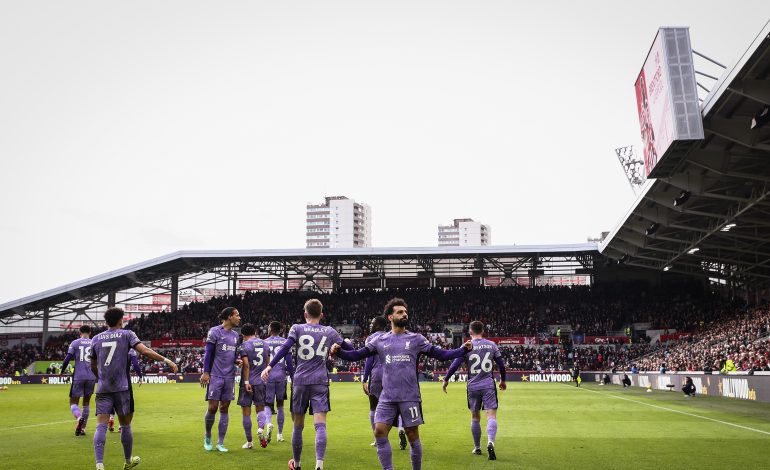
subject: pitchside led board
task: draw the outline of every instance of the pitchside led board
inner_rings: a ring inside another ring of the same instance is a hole
[[[702,118],[698,97],[694,66],[688,28],[673,28],[667,27],[659,29],[642,69],[637,79],[635,86],[642,140],[645,166],[647,177],[655,178],[669,176],[673,172],[692,146],[704,138]]]

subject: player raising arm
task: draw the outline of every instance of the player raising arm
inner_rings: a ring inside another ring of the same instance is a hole
[[[140,458],[136,456],[132,457],[133,437],[131,426],[134,409],[134,404],[128,367],[129,349],[134,348],[138,353],[155,360],[164,362],[175,374],[178,370],[175,363],[142,344],[133,331],[123,329],[123,310],[112,306],[103,315],[109,329],[93,337],[91,355],[91,368],[97,379],[96,407],[97,423],[94,439],[94,448],[97,470],[104,470],[104,450],[106,439],[108,417],[114,408],[121,425],[121,442],[123,446],[125,459],[124,470],[132,469],[139,464]]]
[[[363,348],[353,351],[345,351],[333,346],[332,352],[344,360],[355,361],[377,354],[383,366],[383,388],[375,413],[375,437],[378,456],[383,470],[393,470],[392,452],[388,438],[391,429],[397,422],[400,415],[403,419],[406,435],[410,443],[412,470],[420,470],[422,461],[422,448],[419,436],[419,425],[424,424],[421,407],[421,398],[417,374],[418,357],[421,353],[443,361],[461,357],[473,348],[470,340],[461,347],[451,350],[444,350],[430,344],[424,336],[407,331],[408,319],[407,305],[401,298],[393,298],[385,305],[384,314],[391,323],[391,331],[383,334],[368,342]]]
[[[296,343],[296,368],[292,384],[291,410],[294,427],[292,437],[293,458],[287,463],[291,470],[300,470],[303,444],[304,414],[309,411],[313,416],[316,435],[315,441],[316,455],[315,470],[323,470],[325,451],[327,443],[326,416],[330,410],[329,379],[326,367],[326,360],[330,346],[343,344],[352,349],[333,327],[320,324],[323,314],[323,306],[318,299],[310,299],[304,305],[305,324],[294,324],[291,328],[284,344],[273,356],[268,366],[262,373],[262,380],[267,381],[271,371],[288,353]]]

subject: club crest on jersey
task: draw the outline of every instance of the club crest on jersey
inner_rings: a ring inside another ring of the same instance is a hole
[[[408,350],[410,346],[410,341],[406,341],[405,344],[405,349],[407,349]]]
[[[389,364],[393,361],[391,361],[391,357],[389,354],[387,356],[386,354],[385,361],[388,365]]]

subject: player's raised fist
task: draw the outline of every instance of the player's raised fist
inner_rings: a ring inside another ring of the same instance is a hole
[[[473,347],[472,342],[469,340],[462,345],[469,351],[473,349]]]
[[[340,345],[335,343],[336,344],[333,344],[330,350],[330,355],[334,356],[341,348],[341,346]]]

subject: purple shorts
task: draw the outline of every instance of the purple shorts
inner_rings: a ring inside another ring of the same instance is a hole
[[[379,400],[379,398],[382,392],[383,388],[382,382],[380,381],[371,381],[369,385],[369,395],[374,397]]]
[[[120,416],[125,416],[134,412],[134,403],[132,390],[130,388],[126,391],[107,393],[96,393],[96,414],[112,414],[114,413]]]
[[[235,378],[227,378],[211,376],[209,385],[207,387],[205,400],[207,401],[211,400],[222,401],[232,401],[235,396],[234,388],[235,382]]]
[[[467,394],[468,407],[471,411],[490,410],[494,410],[498,408],[497,390],[495,387],[473,391],[468,391]]]
[[[279,382],[267,382],[266,387],[265,404],[266,404],[272,407],[276,400],[281,401],[285,401],[287,398],[287,382],[288,381],[284,380]]]
[[[302,385],[293,385],[291,397],[291,413],[302,414],[308,412],[311,414],[319,412],[327,412],[331,410],[330,403],[329,386],[324,384]]]
[[[243,407],[260,406],[260,407],[264,406],[265,400],[265,384],[252,384],[252,393],[250,394],[247,392],[244,385],[239,386],[239,391],[237,405]]]
[[[69,396],[72,398],[89,397],[93,394],[96,382],[88,380],[73,380],[71,385],[70,392]]]
[[[380,401],[377,405],[374,418],[375,423],[382,423],[391,426],[396,426],[398,423],[398,417],[401,416],[404,427],[415,427],[424,423],[421,406],[421,402],[417,401],[395,402],[384,402]]]

